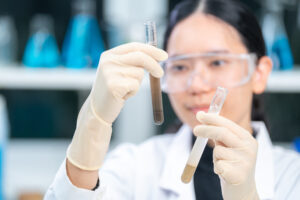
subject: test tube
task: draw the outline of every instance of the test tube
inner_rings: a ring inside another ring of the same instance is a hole
[[[163,109],[162,98],[162,94],[160,84],[160,78],[153,77],[150,73],[150,85],[151,89],[152,103],[153,115],[155,124],[160,125],[163,123],[164,119]],[[157,45],[156,30],[156,26],[154,21],[148,21],[145,23],[146,37],[146,43],[156,47]]]
[[[194,174],[199,162],[205,147],[207,143],[208,139],[206,138],[197,137],[191,152],[188,159],[187,163],[182,174],[181,179],[183,183],[189,183],[191,180]],[[226,88],[218,87],[216,92],[210,105],[208,113],[212,113],[219,114],[221,110],[228,92]]]

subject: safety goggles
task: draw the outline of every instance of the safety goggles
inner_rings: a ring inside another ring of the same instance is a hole
[[[161,81],[162,90],[167,93],[173,93],[182,92],[188,89],[191,85],[199,83],[208,85],[211,87],[215,88],[219,86],[227,88],[237,87],[246,83],[250,80],[255,68],[257,59],[255,53],[243,54],[215,53],[208,53],[204,54],[194,54],[174,56],[163,62],[160,63],[165,73]]]

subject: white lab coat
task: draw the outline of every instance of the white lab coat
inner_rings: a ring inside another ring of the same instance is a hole
[[[195,198],[193,183],[187,184],[183,184],[180,178],[189,154],[191,147],[192,134],[191,130],[187,125],[183,125],[177,133],[173,134],[166,134],[154,137],[139,145],[126,144],[119,147],[110,154],[99,172],[100,176],[100,187],[95,191],[91,191],[77,188],[71,184],[66,174],[65,162],[63,163],[58,172],[53,183],[48,190],[44,200],[93,200],[100,199],[105,200],[109,199],[118,200],[194,200]],[[298,153],[280,148],[272,146],[267,130],[263,122],[253,122],[252,125],[257,132],[257,140],[259,145],[255,175],[257,190],[261,200],[300,200],[300,157]]]

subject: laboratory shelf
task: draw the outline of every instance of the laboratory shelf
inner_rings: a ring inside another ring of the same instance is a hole
[[[300,93],[300,67],[296,67],[292,70],[286,71],[273,71],[268,79],[267,92],[271,92],[288,93]]]
[[[8,67],[0,67],[0,89],[37,89],[41,90],[45,89],[54,90],[87,90],[91,89],[96,73],[96,69],[68,69],[63,67],[51,68],[26,68],[22,66],[12,66]]]
[[[94,80],[95,79],[96,69],[68,69],[63,67],[53,68],[26,68],[20,65],[15,65],[8,67],[6,66],[2,68],[0,64],[0,89],[37,89],[42,90],[46,89],[53,90],[90,90]],[[267,92],[292,93],[300,93],[300,68],[295,66],[295,69],[290,71],[273,71],[268,79]]]

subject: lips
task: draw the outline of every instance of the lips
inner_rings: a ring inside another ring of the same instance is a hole
[[[188,108],[188,110],[190,110],[193,114],[197,115],[196,114],[200,111],[208,112],[209,108],[209,105],[203,105],[199,106],[193,106]]]

